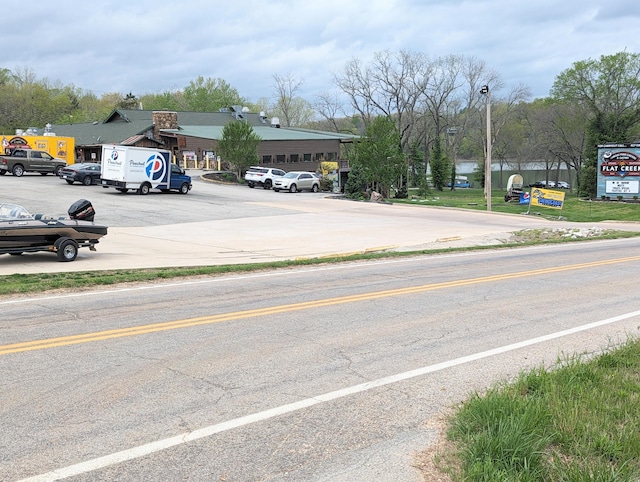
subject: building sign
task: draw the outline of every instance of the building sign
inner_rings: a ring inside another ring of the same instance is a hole
[[[636,195],[640,193],[640,180],[627,180],[629,181],[615,180],[610,181],[606,180],[606,192],[614,194],[629,194]]]
[[[612,195],[626,197],[631,197],[640,193],[640,144],[606,144],[598,146],[598,162],[597,195],[601,197]]]
[[[562,209],[565,195],[565,193],[561,191],[550,190],[537,188],[533,188],[531,192],[530,201],[530,206],[538,206],[556,209]]]

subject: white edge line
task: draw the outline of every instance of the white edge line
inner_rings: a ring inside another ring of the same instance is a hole
[[[270,409],[230,420],[182,434],[104,456],[62,468],[43,474],[24,479],[18,482],[36,482],[53,481],[89,472],[148,455],[175,446],[211,436],[215,434],[241,427],[293,412],[319,404],[413,378],[522,348],[607,325],[634,317],[640,316],[640,310],[606,319],[500,347],[428,366],[352,386]]]

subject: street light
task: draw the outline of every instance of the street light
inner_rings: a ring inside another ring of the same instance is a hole
[[[486,128],[487,144],[486,151],[485,174],[485,194],[487,202],[487,211],[491,211],[491,152],[492,148],[491,135],[491,119],[490,96],[489,85],[485,85],[480,88],[480,93],[486,96]]]

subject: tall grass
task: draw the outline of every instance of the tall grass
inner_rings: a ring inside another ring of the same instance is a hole
[[[640,340],[629,340],[625,345],[589,361],[574,358],[563,362],[561,368],[551,371],[539,368],[521,374],[515,383],[493,387],[485,395],[476,394],[463,404],[451,418],[447,435],[457,448],[457,470],[449,466],[443,468],[452,474],[453,480],[488,481],[640,481]]]

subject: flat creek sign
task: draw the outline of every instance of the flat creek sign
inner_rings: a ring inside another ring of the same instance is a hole
[[[599,197],[616,196],[614,197],[631,198],[637,197],[640,193],[640,144],[607,144],[598,146],[598,163],[597,194]]]

